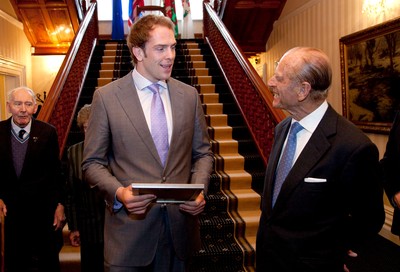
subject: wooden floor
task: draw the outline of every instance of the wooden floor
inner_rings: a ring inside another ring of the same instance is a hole
[[[66,225],[63,230],[64,238],[64,245],[60,252],[59,257],[61,265],[61,272],[80,272],[80,248],[78,247],[74,247],[70,244],[68,236],[69,232]]]

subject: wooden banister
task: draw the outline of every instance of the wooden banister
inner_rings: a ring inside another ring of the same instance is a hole
[[[230,34],[214,10],[210,3],[204,2],[203,16],[204,36],[210,46],[228,84],[235,98],[241,112],[251,132],[252,136],[265,163],[267,162],[272,145],[274,129],[277,124],[286,117],[285,113],[281,110],[272,107],[273,96]]]
[[[73,121],[76,108],[81,89],[89,67],[90,59],[93,53],[97,41],[98,35],[97,2],[92,2],[83,20],[62,64],[40,112],[37,118],[56,126],[60,148],[60,157],[62,156],[70,128]]]
[[[139,6],[136,8],[137,12],[137,14],[140,14],[140,12],[149,11],[159,11],[163,13],[165,16],[166,14],[166,12],[165,7],[161,6],[149,5],[145,5],[147,6]]]

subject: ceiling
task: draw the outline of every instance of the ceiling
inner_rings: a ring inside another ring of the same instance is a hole
[[[79,23],[77,9],[75,5],[75,0],[9,0],[19,21],[23,23],[24,32],[32,46],[32,54],[38,55],[57,54],[64,54],[67,52],[72,41],[79,28]]]
[[[218,9],[219,15],[225,25],[233,37],[245,53],[265,52],[266,43],[273,29],[273,24],[279,17],[286,3],[286,0],[221,0]]]
[[[79,9],[76,8],[76,4],[80,0],[8,0],[11,4],[13,10],[16,16],[23,24],[26,35],[32,46],[32,54],[38,55],[55,54],[65,54],[68,50],[69,46],[78,30],[80,19]],[[220,17],[235,40],[246,54],[265,52],[265,45],[273,29],[273,24],[281,15],[299,7],[310,0],[214,0],[214,6]],[[7,1],[1,0],[3,3]]]

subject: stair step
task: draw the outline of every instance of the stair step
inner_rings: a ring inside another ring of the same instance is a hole
[[[206,104],[205,105],[205,114],[211,115],[216,114],[222,114],[223,112],[223,104],[219,103],[208,103]]]
[[[250,174],[244,170],[225,170],[225,173],[229,176],[230,186],[230,190],[232,191],[236,190],[240,190],[248,188],[251,188],[252,178],[251,174]]]
[[[221,156],[223,160],[223,169],[224,171],[228,171],[238,169],[244,169],[244,157],[237,153],[238,154],[226,154],[222,156]]]
[[[224,114],[216,114],[208,116],[209,118],[209,123],[208,125],[212,127],[216,127],[227,126],[227,124],[228,116]]]
[[[260,195],[255,192],[254,190],[250,189],[242,189],[238,190],[231,190],[239,200],[238,201],[238,209],[239,213],[243,212],[244,211],[252,211],[260,209],[260,205],[261,199]]]
[[[217,141],[229,139],[232,139],[232,127],[226,126],[221,126],[219,127],[213,127],[209,129],[209,131],[210,137],[211,137]]]
[[[206,104],[209,103],[218,103],[219,101],[219,95],[215,93],[200,93],[200,98],[201,96],[202,103]]]

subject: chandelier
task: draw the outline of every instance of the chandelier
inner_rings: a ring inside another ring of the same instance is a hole
[[[390,11],[396,4],[396,0],[364,0],[363,6],[362,9],[362,13],[364,13],[372,17],[375,17],[385,13],[386,12]]]

